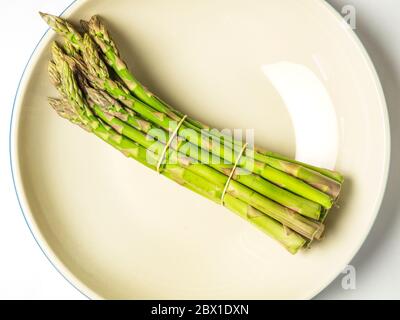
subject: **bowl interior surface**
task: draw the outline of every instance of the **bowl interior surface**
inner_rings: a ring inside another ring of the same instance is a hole
[[[208,201],[128,159],[98,139],[58,117],[48,105],[46,97],[58,95],[47,79],[47,63],[50,58],[50,43],[56,38],[51,31],[42,40],[25,74],[15,108],[13,139],[15,174],[19,196],[26,216],[41,245],[63,273],[85,293],[92,297],[145,299],[214,298],[232,299],[309,298],[324,288],[348,263],[363,242],[377,214],[386,181],[389,147],[388,125],[384,97],[374,70],[364,50],[347,25],[322,1],[294,0],[249,1],[122,0],[108,1],[88,0],[75,3],[64,15],[75,22],[98,13],[104,18],[124,58],[140,80],[165,100],[182,111],[217,128],[254,129],[256,144],[305,161],[339,170],[346,176],[339,210],[333,210],[329,217],[326,238],[311,249],[292,256],[272,240],[222,207]]]

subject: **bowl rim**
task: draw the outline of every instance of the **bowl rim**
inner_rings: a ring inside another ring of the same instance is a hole
[[[33,238],[43,254],[58,273],[74,288],[85,297],[89,299],[104,299],[96,293],[74,275],[60,260],[51,248],[47,241],[43,236],[40,231],[27,204],[27,200],[22,185],[22,180],[18,161],[19,157],[18,150],[18,125],[20,116],[21,108],[16,106],[20,106],[20,93],[24,91],[27,84],[28,76],[31,72],[30,70],[44,49],[44,45],[51,36],[50,28],[47,29],[36,44],[25,65],[17,86],[16,92],[14,98],[11,116],[9,132],[9,151],[11,172],[14,188],[19,206],[25,222]],[[62,16],[66,13],[72,10],[76,10],[83,1],[78,0],[74,0],[58,15]]]
[[[73,287],[85,297],[89,299],[104,299],[73,274],[57,256],[41,233],[37,225],[29,208],[22,182],[19,164],[18,143],[18,126],[21,109],[20,105],[21,93],[25,91],[31,69],[40,55],[52,34],[49,31],[49,27],[40,38],[29,57],[26,63],[18,83],[13,102],[11,113],[9,131],[9,156],[10,166],[13,184],[18,203],[25,222],[34,240],[44,255],[57,272]],[[366,49],[359,38],[351,27],[346,23],[344,23],[344,28],[350,39],[356,46],[365,62],[375,86],[380,102],[380,106],[383,118],[384,135],[384,139],[383,143],[385,151],[383,156],[384,162],[383,173],[381,179],[379,192],[373,210],[374,214],[369,226],[365,230],[362,239],[356,247],[348,260],[343,266],[341,271],[350,263],[365,242],[375,222],[381,206],[386,189],[390,165],[391,144],[389,115],[382,85],[375,67]],[[321,292],[340,274],[340,270],[332,273],[330,278],[303,298],[305,299],[311,299]],[[315,0],[317,4],[339,22],[343,22],[343,18],[328,2]],[[60,16],[63,16],[77,10],[84,1],[82,0],[73,0],[65,9],[61,11]]]

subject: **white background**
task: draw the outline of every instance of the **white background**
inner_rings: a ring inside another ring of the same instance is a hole
[[[59,14],[72,0],[14,0],[0,2],[0,30],[2,43],[0,53],[1,60],[0,97],[2,111],[0,118],[0,293],[0,299],[86,299],[57,272],[42,253],[26,226],[15,195],[11,176],[8,147],[10,117],[16,88],[24,67],[34,47],[46,29],[46,25],[42,22],[37,13],[39,10]],[[375,224],[366,242],[351,263],[356,269],[356,290],[342,290],[341,283],[343,275],[339,275],[337,279],[316,298],[321,299],[400,299],[400,149],[398,141],[400,121],[400,6],[399,0],[328,0],[339,12],[345,4],[355,5],[357,15],[357,33],[366,47],[376,66],[384,88],[388,105],[391,124],[392,144],[391,168],[388,186],[382,207]]]

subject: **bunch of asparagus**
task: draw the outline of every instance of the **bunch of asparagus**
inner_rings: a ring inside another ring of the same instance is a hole
[[[129,70],[103,23],[98,16],[94,16],[88,21],[81,21],[81,32],[66,20],[52,15],[40,13],[48,25],[65,39],[63,46],[52,43],[52,59],[49,63],[48,69],[51,81],[60,93],[60,98],[49,98],[49,103],[60,116],[94,134],[127,156],[136,160],[187,188],[215,202],[222,204],[279,242],[293,254],[313,240],[322,238],[324,231],[324,221],[329,210],[334,204],[339,194],[343,178],[340,173],[299,162],[272,152],[250,147],[199,122],[187,117],[164,102],[142,85]],[[154,132],[163,133],[163,138]],[[214,141],[224,141],[223,145]]]

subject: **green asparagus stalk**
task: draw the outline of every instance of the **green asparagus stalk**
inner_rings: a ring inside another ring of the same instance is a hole
[[[321,210],[321,206],[316,203],[300,197],[265,180],[256,175],[241,170],[240,174],[236,173],[240,170],[235,170],[232,178],[267,197],[301,214],[309,217],[318,221]],[[151,135],[152,133],[161,131],[166,138],[164,142],[169,140],[169,136],[167,132],[141,118],[130,110],[126,110],[115,100],[110,97],[105,93],[91,88],[86,88],[91,104],[92,108],[97,116],[104,120],[111,121],[119,128],[121,127],[121,121],[127,125],[144,133]],[[209,155],[205,162],[211,167],[229,176],[233,168],[233,164],[214,163]],[[190,157],[193,145],[188,147],[189,143],[182,140],[177,144],[171,144],[170,148],[186,155]],[[192,157],[196,160],[205,160],[203,155],[196,154]]]
[[[289,158],[280,154],[262,149],[263,148],[257,148],[257,152],[258,154],[262,154],[270,158],[273,158],[279,160],[283,160],[291,163],[296,164],[309,169],[313,171],[317,172],[324,176],[329,178],[341,184],[345,181],[343,175],[336,171],[331,170],[323,168],[321,168],[298,161]]]
[[[260,162],[255,162],[250,158],[243,156],[238,164],[249,171],[253,171],[267,179],[299,195],[314,201],[326,207],[331,207],[332,199],[327,195],[299,180],[291,176],[264,164]],[[157,124],[164,129],[171,131],[170,121],[174,119],[166,118],[165,114],[160,114],[141,102],[135,100],[130,106],[132,110],[136,111],[148,119]],[[90,38],[85,37],[83,41],[85,49],[84,53],[85,61],[91,65],[88,69],[92,70],[90,77],[98,79],[95,75],[106,75],[107,71],[104,65],[94,61],[99,61],[98,57],[92,58],[88,58],[93,55],[96,55],[92,44]],[[226,150],[220,146],[209,145],[209,141],[204,141],[204,137],[200,136],[195,132],[183,126],[178,130],[178,136],[189,138],[188,141],[194,141],[198,145],[206,145],[206,149],[218,156]],[[113,88],[112,92],[118,97],[122,95],[131,96],[124,91],[119,89],[118,85],[109,78],[105,78],[104,82],[98,80],[96,84],[104,89]],[[53,59],[56,61],[64,58],[59,47],[55,43],[52,48],[53,52]],[[302,211],[301,205],[291,205],[290,208],[297,208]],[[318,217],[316,212],[309,212],[314,218]],[[238,153],[234,153],[234,161],[237,161]],[[231,160],[231,164],[233,160],[225,156],[225,160]],[[305,209],[302,213],[308,213]],[[103,84],[108,82],[108,86]],[[117,95],[115,89],[119,91]],[[250,178],[242,178],[247,180]],[[315,208],[317,212],[319,208]],[[86,72],[86,70],[81,71]]]
[[[114,98],[118,98],[124,102],[126,106],[139,113],[146,119],[166,130],[171,130],[169,123],[180,119],[169,115],[156,111],[149,106],[136,99],[124,90],[120,90],[118,85],[112,80],[107,75],[106,67],[101,63],[92,41],[85,33],[83,43],[83,56],[87,65],[90,65],[89,70],[90,75],[98,79],[97,86],[101,87],[111,94]],[[333,198],[317,189],[298,179],[292,176],[274,168],[264,163],[256,161],[246,156],[242,156],[239,162],[239,166],[260,176],[307,199],[314,201],[327,208],[331,207],[333,203]],[[207,151],[212,153],[219,158],[231,163],[235,163],[240,155],[239,153],[232,150],[227,151],[225,146],[218,143],[214,143],[207,138],[183,124],[178,131],[178,136],[184,138]]]
[[[66,52],[67,56],[69,56],[76,59],[80,59],[81,57],[78,50],[73,45],[71,42],[72,41],[65,41],[64,46],[64,51]]]
[[[120,57],[114,42],[109,35],[105,27],[96,15],[85,27],[91,34],[103,52],[105,58],[108,63],[125,82],[132,92],[143,101],[147,103],[158,111],[166,114],[176,120],[183,115],[173,109],[154,95],[141,85],[129,71],[126,65]],[[308,169],[296,162],[289,159],[280,159],[273,157],[252,150],[248,150],[245,154],[253,154],[255,160],[266,163],[270,166],[294,176],[304,181],[317,189],[326,193],[335,200],[340,190],[340,184],[326,178],[330,176],[335,176],[335,173],[325,169],[315,170]],[[45,14],[41,14],[47,23],[57,32],[74,41],[73,45],[82,50],[83,42],[82,37],[71,25],[66,22],[64,27],[62,18]],[[205,129],[208,128],[199,122],[189,122],[190,128]],[[115,87],[113,84],[109,90],[114,91]],[[229,141],[229,137],[225,137],[217,136]]]
[[[287,250],[293,254],[296,254],[298,250],[304,246],[306,242],[302,237],[275,220],[267,216],[258,210],[244,202],[228,194],[225,196],[225,207],[236,213],[241,217],[254,225],[262,231],[282,244]]]
[[[321,225],[310,221],[304,218],[293,211],[270,200],[255,192],[251,189],[231,179],[227,192],[228,194],[232,194],[239,199],[245,202],[284,224],[304,236],[310,238],[317,238],[321,235],[323,230]],[[109,114],[104,113],[99,106],[95,104],[93,100],[89,97],[91,106],[97,116],[101,118],[106,123],[115,129],[118,133],[131,139],[147,149],[162,150],[166,147],[162,142],[149,140],[146,134],[132,127],[120,119]],[[195,173],[205,178],[219,186],[220,198],[222,198],[223,191],[228,179],[225,175],[180,153],[176,156],[178,159],[172,158],[175,153],[171,153],[168,158],[174,162],[181,160],[181,157],[185,157],[183,165]]]
[[[177,111],[172,109],[169,105],[151,92],[138,81],[129,70],[128,67],[121,57],[117,48],[114,42],[110,36],[105,26],[97,15],[91,18],[90,23],[84,23],[88,31],[102,51],[108,63],[120,77],[131,92],[142,101],[159,111],[164,113],[172,111],[180,117],[184,116]],[[289,173],[307,182],[318,189],[333,196],[335,199],[338,195],[340,190],[340,184],[325,178],[325,176],[320,174],[318,175],[297,163],[288,162],[287,159],[279,159],[256,152],[253,149],[254,157],[257,161],[265,162],[276,169]],[[326,169],[320,169],[318,172],[323,173],[329,177],[333,175],[337,178],[341,175]],[[200,129],[208,129],[208,126],[201,123],[194,124]],[[233,141],[227,136],[218,136],[218,138]]]
[[[79,126],[83,129],[89,132],[91,132],[91,130],[89,126],[83,124],[77,115],[72,108],[71,108],[67,99],[62,99],[48,98],[48,102],[52,107],[58,114],[60,116],[63,118],[68,120],[74,124],[78,125]]]
[[[290,253],[295,254],[305,245],[306,240],[294,232],[287,232],[287,229],[282,224],[260,212],[239,199],[227,194],[225,198],[225,207],[249,222],[266,234],[276,240],[287,249]],[[83,126],[79,119],[66,100],[54,99],[49,99],[50,104],[60,116],[70,121],[75,124],[79,125],[87,131],[92,132],[100,138],[127,156],[148,165],[146,158],[148,155],[146,150],[144,153],[142,148],[139,152],[134,152],[135,149],[130,146],[128,148],[121,143],[123,139],[111,128],[99,121],[99,126],[92,130],[88,127]],[[205,179],[177,165],[173,170],[170,166],[163,171],[163,175],[185,187],[215,202],[218,200],[215,196],[213,189],[213,185]],[[106,130],[108,134],[104,134]]]
[[[276,169],[287,173],[304,181],[315,188],[329,195],[336,200],[340,192],[341,188],[341,183],[317,171],[305,166],[300,164],[294,160],[290,161],[283,159],[279,159],[271,157],[264,156],[263,162]],[[320,169],[320,171],[328,172],[328,169]],[[329,171],[333,174],[335,172]]]
[[[68,104],[63,100],[56,101],[50,100],[51,105],[61,116],[68,119],[75,124],[79,122],[87,130],[92,132],[102,139],[121,151],[126,155],[133,158],[146,165],[155,169],[151,164],[153,161],[148,161],[148,157],[153,153],[114,131],[111,127],[107,126],[87,112],[88,108],[85,104],[82,94],[73,78],[72,71],[65,62],[63,67],[62,86],[61,90],[69,99]],[[305,240],[300,236],[295,233],[286,233],[282,225],[231,195],[227,194],[225,201],[225,205],[230,209],[257,226],[266,233],[278,240],[292,253],[296,253],[304,244]],[[187,187],[189,187],[194,191],[199,191],[203,195],[207,194],[206,190],[211,190],[208,197],[216,201],[220,198],[215,197],[214,185],[210,184],[210,180],[202,179],[197,176],[191,176],[191,173],[184,167],[167,164],[163,170],[163,174]],[[70,104],[74,108],[69,108]],[[154,155],[154,160],[158,157]]]
[[[157,98],[165,106],[165,110],[158,109],[146,101],[142,102],[130,93],[131,89],[112,79],[116,74],[110,75],[107,67],[102,58],[109,64],[110,60],[107,56],[101,57],[88,35],[80,36],[69,23],[65,24],[63,20],[50,18],[52,22],[68,40],[64,47],[67,54],[63,57],[59,53],[59,60],[49,64],[49,73],[54,83],[64,95],[63,99],[49,101],[53,108],[63,117],[100,137],[127,155],[126,147],[135,145],[145,157],[138,160],[153,170],[166,143],[162,141],[148,141],[146,133],[155,128],[162,129],[168,138],[174,128],[170,123],[180,120],[181,115]],[[292,252],[296,252],[305,242],[303,236],[309,239],[320,239],[325,226],[315,220],[322,221],[339,193],[343,177],[336,172],[307,165],[278,155],[248,148],[240,159],[239,166],[233,173],[233,177],[223,198],[225,206],[260,227],[256,221],[265,221],[266,225],[261,229],[269,229],[268,233],[279,240],[284,235],[282,242],[287,241],[287,235],[294,235],[296,245],[283,244]],[[172,145],[165,157],[163,168],[163,174],[186,187],[216,202],[220,201],[224,193],[228,175],[232,173],[234,162],[238,161],[239,154],[234,148],[242,143],[232,139],[232,149],[227,152],[212,142],[206,140],[198,134],[202,128],[188,119],[178,131],[177,148]],[[215,165],[206,165],[198,162],[182,149],[184,141],[192,147],[203,147],[209,157],[213,156],[226,162]],[[112,99],[98,89],[106,91],[116,99],[122,101],[126,107],[113,103],[107,105],[94,103],[93,93],[106,95],[107,99]],[[294,211],[306,210],[305,207],[299,209],[298,204],[303,205],[307,198],[319,214],[313,216],[313,222]],[[81,92],[69,65],[83,73],[82,82],[86,89],[86,96]],[[187,135],[183,130],[194,129],[195,135]],[[57,73],[61,73],[62,80],[56,79]],[[273,221],[278,228],[273,232]],[[89,83],[98,90],[90,89]],[[73,106],[73,113],[67,106]],[[112,49],[119,55],[116,47]],[[267,182],[261,176],[274,183]],[[90,31],[90,23],[86,29]],[[277,199],[285,203],[281,205]],[[294,189],[293,193],[286,191]],[[305,198],[297,197],[295,193]]]
[[[72,46],[73,46],[77,49],[75,50],[80,50],[80,44],[82,40],[80,33],[66,20],[56,16],[47,14],[45,13],[39,12],[40,15],[47,24],[54,30],[58,33],[63,35],[66,39],[68,39]]]
[[[177,117],[182,118],[183,114],[175,110],[172,110],[172,108],[151,92],[145,87],[132,75],[124,62],[121,58],[118,50],[114,42],[109,35],[109,34],[105,27],[101,22],[98,16],[94,16],[88,23],[81,21],[81,23],[85,25],[85,29],[90,33],[103,52],[108,63],[120,77],[131,92],[133,92],[136,97],[153,108],[160,112],[166,113],[173,112]],[[206,130],[210,129],[207,125],[189,118],[187,121],[197,128]]]
[[[295,212],[268,199],[248,188],[233,180],[229,185],[226,192],[245,202],[300,234],[310,239],[321,237],[323,230],[323,225],[319,223],[308,220]],[[58,67],[57,70],[61,70],[61,78],[62,90],[68,98],[70,104],[76,106],[76,110],[80,120],[85,126],[89,126],[93,123],[97,123],[98,121],[85,101],[71,69],[67,62],[63,62],[62,67]],[[191,171],[205,178],[219,187],[220,198],[222,198],[223,190],[226,184],[228,178],[224,175],[213,169],[205,165],[198,163],[192,159],[180,153],[171,153],[167,159],[173,163],[177,163]],[[143,133],[129,126],[116,118],[110,119],[105,116],[102,120],[113,128],[123,137],[128,137],[132,141],[137,143],[146,149],[156,146],[155,150],[163,150],[164,146],[162,143],[149,141]]]

